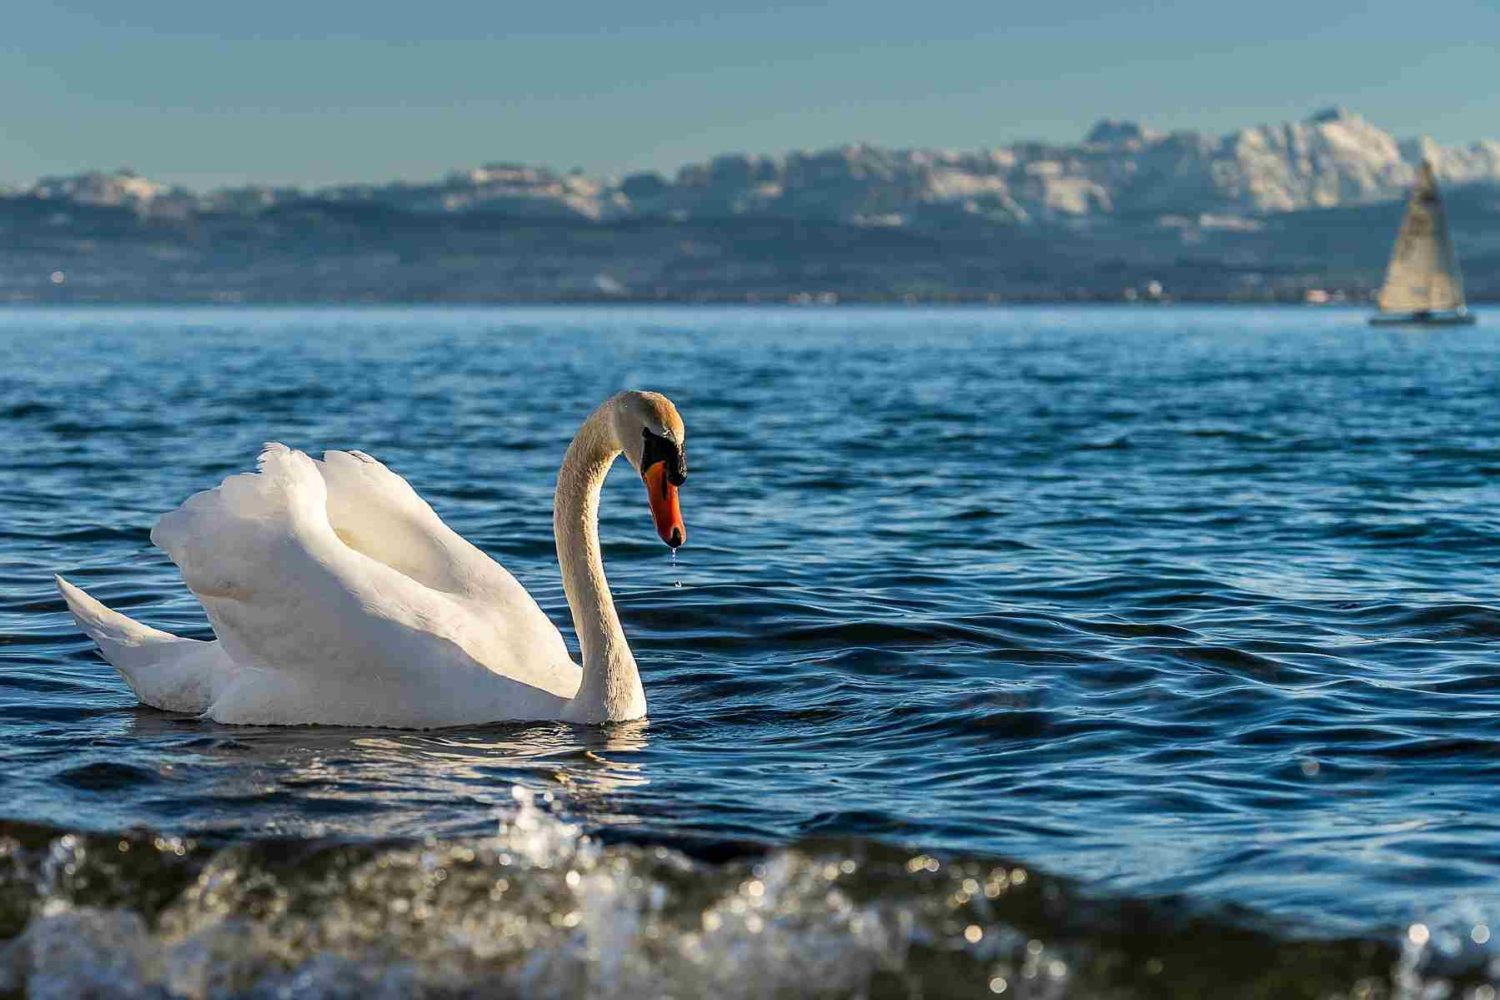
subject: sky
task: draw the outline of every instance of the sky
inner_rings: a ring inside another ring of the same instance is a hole
[[[852,143],[973,149],[1021,139],[1076,140],[1100,117],[1127,118],[1165,129],[1192,128],[1223,132],[1249,124],[1300,119],[1323,106],[1344,105],[1401,136],[1425,134],[1449,143],[1500,136],[1500,0],[943,0],[855,0],[781,5],[682,0],[425,0],[415,3],[278,0],[232,3],[180,0],[27,0],[9,7],[0,29],[0,183],[28,183],[39,176],[127,166],[155,179],[201,188],[250,182],[302,184],[429,178],[482,162],[517,161],[606,175],[675,167],[722,152],[779,152]]]

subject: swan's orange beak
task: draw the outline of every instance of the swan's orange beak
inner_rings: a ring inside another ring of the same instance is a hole
[[[667,462],[659,461],[648,467],[642,475],[647,487],[650,507],[654,523],[659,537],[674,550],[685,542],[686,531],[679,505],[677,486],[670,481],[667,474]]]

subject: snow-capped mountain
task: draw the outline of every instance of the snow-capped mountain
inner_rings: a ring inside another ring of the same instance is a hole
[[[1500,142],[1486,141],[1459,148],[1442,147],[1425,138],[1404,143],[1359,116],[1335,108],[1298,123],[1246,128],[1222,137],[1193,132],[1158,133],[1131,122],[1102,121],[1077,145],[1026,143],[971,153],[921,150],[888,150],[864,146],[778,157],[727,156],[681,169],[673,181],[628,179],[622,187],[633,211],[677,211],[688,215],[768,213],[890,225],[971,215],[1016,223],[1162,214],[1251,216],[1313,208],[1363,204],[1402,197],[1424,155],[1433,161],[1441,180],[1451,183],[1500,182]]]
[[[1191,131],[1162,133],[1128,121],[1102,120],[1076,145],[1023,142],[974,152],[853,146],[781,155],[730,154],[683,166],[671,177],[650,172],[606,180],[515,164],[494,164],[451,174],[437,182],[347,185],[311,190],[246,187],[199,195],[124,172],[45,179],[18,194],[88,205],[122,206],[144,214],[187,210],[249,213],[287,202],[311,200],[379,205],[416,213],[484,212],[510,216],[612,220],[636,218],[714,219],[729,216],[775,216],[881,227],[928,227],[964,222],[1086,224],[1120,218],[1179,216],[1189,220],[1218,219],[1225,225],[1275,213],[1373,203],[1401,197],[1424,156],[1446,184],[1500,183],[1500,142],[1485,140],[1461,147],[1442,147],[1426,137],[1401,141],[1358,115],[1332,108],[1300,122],[1249,127],[1220,137]]]
[[[713,301],[1175,299],[1256,301],[1367,300],[1380,279],[1415,167],[1428,158],[1441,179],[1471,302],[1500,299],[1500,142],[1445,147],[1425,138],[1401,140],[1356,115],[1333,109],[1300,122],[1241,129],[1227,135],[1160,131],[1129,121],[1101,120],[1077,143],[1024,142],[971,152],[853,146],[778,155],[722,155],[675,171],[606,178],[498,162],[422,183],[350,184],[311,189],[251,185],[199,194],[124,171],[54,178],[0,191],[0,302],[85,301],[449,301],[668,300]]]
[[[92,171],[65,177],[46,177],[39,180],[29,189],[17,193],[41,199],[52,200],[87,206],[131,208],[139,212],[147,212],[170,203],[176,206],[196,207],[200,199],[190,191],[149,180],[128,169],[122,169],[111,173]]]

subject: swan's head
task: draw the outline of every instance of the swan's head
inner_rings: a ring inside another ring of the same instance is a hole
[[[614,410],[614,430],[624,454],[645,482],[654,523],[660,538],[675,550],[686,540],[686,530],[679,507],[678,488],[686,478],[685,431],[681,418],[672,402],[663,395],[652,392],[626,391],[616,396]]]

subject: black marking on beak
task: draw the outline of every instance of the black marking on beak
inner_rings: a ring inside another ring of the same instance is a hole
[[[680,445],[663,436],[655,434],[648,428],[643,428],[644,446],[641,463],[642,473],[659,462],[666,462],[667,480],[675,486],[681,486],[685,481],[687,470],[685,451]]]

